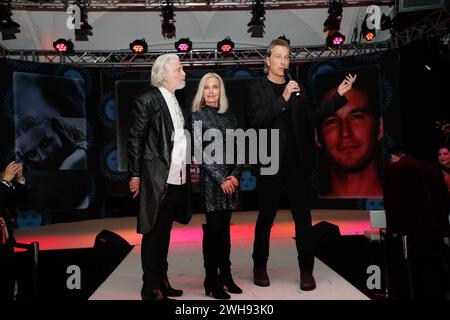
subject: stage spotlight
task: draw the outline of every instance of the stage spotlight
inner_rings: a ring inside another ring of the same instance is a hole
[[[335,30],[339,31],[342,18],[342,13],[343,11],[341,3],[336,1],[332,1],[328,10],[328,17],[325,21],[323,25],[324,27],[323,31],[326,32],[330,31]]]
[[[16,39],[16,33],[20,33],[20,25],[12,20],[11,1],[0,1],[0,30],[2,34],[2,40],[7,40]]]
[[[375,39],[376,37],[376,32],[375,28],[370,29],[368,26],[367,21],[369,14],[366,14],[361,26],[361,38],[363,38],[367,41],[371,41]]]
[[[231,37],[226,37],[225,39],[219,42],[218,41],[217,48],[218,52],[223,53],[227,53],[231,52],[234,48],[234,42],[229,38]]]
[[[93,27],[88,23],[87,6],[85,0],[76,0],[73,5],[75,8],[75,6],[79,8],[80,16],[80,21],[79,28],[75,28],[75,40],[80,41],[89,41],[88,36],[93,36],[93,31],[92,33]],[[75,14],[75,9],[73,12],[75,18],[73,19],[76,19]]]
[[[345,36],[340,32],[340,28],[342,17],[342,13],[343,11],[341,3],[333,0],[330,4],[328,11],[328,16],[323,25],[324,27],[323,32],[327,32],[326,45],[330,47],[337,46],[343,44],[345,40]]]
[[[174,38],[176,35],[175,21],[174,16],[175,16],[174,11],[174,7],[172,1],[168,0],[166,0],[164,4],[161,5],[161,13],[162,19],[161,24],[162,34],[164,38],[169,39]]]
[[[265,17],[264,0],[256,0],[252,2],[252,18],[250,22],[246,25],[249,27],[247,32],[250,33],[252,38],[262,38],[265,32],[264,30],[265,26],[264,21],[265,21]]]
[[[369,26],[367,24],[367,19],[369,16],[369,14],[365,14],[367,15],[365,16],[362,24],[361,25],[361,38],[362,38],[367,41],[371,41],[376,38],[377,34],[375,28],[369,28]]]
[[[178,52],[190,52],[192,49],[192,43],[189,38],[182,38],[175,42],[175,47]]]
[[[326,43],[328,47],[333,47],[341,45],[345,40],[345,36],[339,32],[335,32],[326,37]]]
[[[376,37],[376,33],[373,29],[373,31],[367,31],[363,33],[363,36],[365,40],[370,41],[374,40]]]
[[[74,46],[71,40],[71,39],[66,40],[66,39],[61,38],[53,42],[53,46],[56,51],[62,53],[72,53],[74,48]]]
[[[371,41],[375,39],[377,34],[376,32],[375,25],[373,29],[369,27],[367,21],[369,14],[366,14],[362,23],[361,27],[361,31],[360,38],[362,38],[366,40],[367,41]],[[388,29],[392,29],[393,25],[391,17],[387,16],[383,13],[380,22],[380,28],[379,30],[383,31]]]
[[[146,53],[148,49],[148,46],[145,40],[143,39],[138,39],[130,43],[130,50],[131,50],[136,54]]]

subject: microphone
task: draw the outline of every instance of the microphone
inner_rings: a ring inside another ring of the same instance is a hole
[[[284,74],[286,78],[290,81],[294,80],[291,74],[289,69],[284,69]],[[295,96],[298,96],[296,97],[300,96],[300,92],[295,92]]]

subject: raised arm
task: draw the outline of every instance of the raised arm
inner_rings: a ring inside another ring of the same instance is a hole
[[[356,81],[357,75],[348,74],[338,87],[336,93],[327,100],[321,104],[319,104],[317,110],[316,108],[314,123],[316,125],[322,121],[336,112],[345,105],[348,101],[345,96],[346,93],[351,90],[354,82]]]

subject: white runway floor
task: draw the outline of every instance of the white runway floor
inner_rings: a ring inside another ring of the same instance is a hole
[[[244,220],[241,224],[233,223],[232,228],[232,269],[235,280],[243,290],[243,294],[232,294],[232,299],[245,300],[368,300],[368,298],[325,264],[316,258],[314,274],[317,282],[317,289],[309,292],[301,291],[299,287],[299,271],[296,256],[296,248],[291,232],[284,230],[294,226],[289,222],[289,213],[280,214],[278,222],[274,228],[271,243],[271,255],[269,261],[268,271],[271,282],[271,287],[258,287],[253,284],[251,251],[253,240],[252,236],[253,226],[246,225]],[[185,300],[197,300],[214,299],[204,294],[203,284],[204,274],[201,246],[201,232],[200,221],[193,221],[193,225],[198,225],[197,231],[189,232],[184,237],[180,229],[175,229],[169,255],[169,276],[174,287],[184,290],[184,295],[176,299]],[[141,247],[137,245],[118,267],[90,298],[92,300],[108,300],[112,299],[129,300],[140,299],[141,277],[140,252]]]
[[[243,290],[243,294],[232,294],[232,299],[237,300],[368,300],[368,298],[335,272],[316,258],[314,274],[317,282],[316,290],[307,292],[301,291],[299,287],[299,271],[297,266],[295,244],[287,239],[277,239],[271,243],[271,255],[268,270],[271,281],[270,287],[258,287],[253,284],[251,253],[252,242],[248,240],[240,240],[238,246],[235,244],[232,256],[234,280]],[[204,294],[203,285],[204,272],[202,264],[201,243],[177,243],[171,247],[171,256],[169,262],[171,284],[176,288],[184,290],[184,295],[178,300],[197,300],[214,299]],[[139,294],[141,287],[140,246],[136,246],[109,277],[90,298],[90,300],[132,300],[141,299]]]

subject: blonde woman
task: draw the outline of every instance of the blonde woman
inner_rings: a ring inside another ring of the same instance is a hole
[[[207,221],[203,226],[203,248],[204,264],[206,275],[204,283],[205,291],[207,295],[211,294],[215,299],[229,299],[230,295],[223,290],[225,286],[230,293],[242,293],[241,289],[234,283],[231,273],[230,248],[231,250],[230,231],[231,212],[239,207],[239,196],[238,189],[240,173],[240,166],[225,164],[226,154],[223,154],[223,163],[206,161],[206,151],[200,166],[200,181],[202,202]],[[237,125],[235,117],[228,111],[228,103],[223,82],[220,76],[214,73],[207,73],[201,80],[195,97],[193,101],[193,127],[200,126],[202,130],[193,130],[194,134],[195,147],[203,152],[209,142],[204,143],[202,137],[204,132],[209,129],[219,130],[224,138],[222,145],[226,146],[226,129],[235,129]]]

